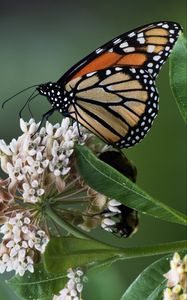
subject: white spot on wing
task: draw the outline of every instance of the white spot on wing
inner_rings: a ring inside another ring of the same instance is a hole
[[[132,37],[135,36],[135,32],[130,32],[132,33],[128,34],[128,37]]]
[[[132,73],[136,73],[136,69],[134,68],[130,68],[130,70]]]
[[[118,39],[113,41],[113,45],[114,43],[115,45],[121,42],[122,41],[119,37]]]
[[[145,39],[142,37],[143,38],[138,38],[137,40],[140,44],[144,44],[145,43]]]
[[[155,47],[154,45],[148,45],[147,47],[147,51],[148,53],[152,53],[154,51]]]
[[[138,35],[138,38],[140,38],[144,36],[143,32],[139,33],[138,33],[137,37]]]
[[[96,73],[95,70],[94,72],[89,73],[88,72],[87,77],[90,77]]]
[[[111,74],[111,70],[106,70],[106,75],[110,75]]]
[[[164,28],[168,29],[169,27],[169,25],[167,24],[165,24],[161,27]]]
[[[126,42],[122,42],[124,43],[121,43],[119,47],[121,48],[128,47],[129,44]]]
[[[120,67],[116,67],[115,69],[116,71],[120,71],[124,69]]]
[[[99,48],[95,51],[97,54],[98,54],[103,51],[103,49]]]
[[[127,47],[129,48],[124,48],[123,51],[127,53],[130,52],[134,52],[135,50],[135,48],[133,47]]]
[[[152,60],[157,61],[161,59],[161,56],[157,55],[152,58],[154,59]]]

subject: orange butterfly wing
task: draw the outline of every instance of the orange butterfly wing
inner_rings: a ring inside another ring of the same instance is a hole
[[[67,82],[72,79],[85,75],[85,74],[93,72],[117,65],[125,67],[146,68],[153,78],[156,78],[161,67],[169,55],[182,29],[178,23],[164,21],[163,22],[159,22],[140,27],[117,37],[99,48],[75,65],[59,79],[58,83]]]
[[[55,86],[60,88],[64,93],[55,99],[50,98],[54,108],[59,110],[62,114],[70,116],[108,143],[116,146],[120,148],[133,146],[141,140],[149,130],[158,111],[158,94],[154,82],[162,65],[163,65],[170,53],[182,29],[178,23],[164,21],[143,26],[119,36],[96,50],[76,64],[61,77],[57,82]]]

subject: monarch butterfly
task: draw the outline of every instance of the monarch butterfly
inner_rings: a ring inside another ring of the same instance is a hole
[[[53,108],[43,115],[42,121],[48,118],[56,109],[65,116],[69,116],[77,121],[107,143],[119,148],[127,148],[132,146],[141,141],[149,130],[158,112],[158,94],[155,84],[155,80],[161,67],[164,63],[169,55],[182,29],[180,25],[174,22],[163,21],[145,25],[116,37],[93,52],[72,67],[55,83],[50,82],[45,84],[38,85],[36,89],[40,94],[46,96]],[[30,97],[27,102],[34,98]]]

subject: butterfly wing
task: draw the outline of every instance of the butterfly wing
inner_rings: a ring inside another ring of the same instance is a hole
[[[73,118],[89,129],[107,143],[115,145],[120,148],[133,146],[142,139],[150,128],[158,110],[158,94],[155,87],[154,81],[161,67],[169,55],[174,45],[181,30],[181,26],[178,23],[164,21],[146,25],[121,35],[102,46],[80,61],[64,74],[57,82],[57,86],[60,86],[64,92],[64,98],[63,102],[64,108]],[[59,100],[58,107],[60,107],[62,100]],[[63,112],[62,106],[59,112]]]
[[[73,101],[69,108],[69,112],[72,117],[99,137],[109,144],[115,145],[120,148],[133,146],[143,138],[149,129],[158,111],[158,95],[153,80],[148,71],[141,69],[119,67],[119,65],[94,72],[72,79],[65,87],[65,92],[73,97]]]
[[[119,36],[110,41],[96,50],[76,64],[69,70],[58,80],[58,84],[63,84],[74,78],[82,76],[88,73],[119,65],[125,67],[144,68],[150,73],[153,78],[156,78],[161,67],[164,63],[169,55],[176,41],[179,34],[182,30],[181,26],[178,23],[163,21],[142,26]]]

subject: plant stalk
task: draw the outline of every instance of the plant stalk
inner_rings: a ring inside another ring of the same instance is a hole
[[[126,248],[121,248],[112,246],[105,243],[102,244],[108,246],[106,247],[111,247],[111,249],[104,249],[100,252],[104,251],[105,253],[109,252],[113,252],[114,257],[118,257],[118,259],[126,259],[140,257],[144,257],[149,256],[166,254],[170,253],[177,252],[184,250],[187,250],[187,240],[182,240],[184,241],[168,242],[170,243],[159,244],[151,246],[134,247]],[[69,233],[70,233],[77,238],[94,240],[100,243],[102,243],[103,242],[97,240],[78,229],[59,217],[49,206],[46,210],[47,215],[58,225]],[[95,251],[97,252],[97,248]]]
[[[46,214],[57,224],[62,228],[65,230],[69,233],[78,238],[87,239],[91,239],[91,237],[90,237],[84,233],[76,227],[73,226],[67,222],[63,219],[58,216],[51,208],[49,205],[46,209]]]
[[[182,241],[170,242],[162,244],[159,244],[151,246],[135,247],[127,248],[123,248],[119,249],[118,247],[118,251],[115,253],[121,256],[121,259],[126,259],[131,258],[148,256],[165,254],[170,253],[177,252],[185,250],[187,250],[187,241],[185,240]]]

